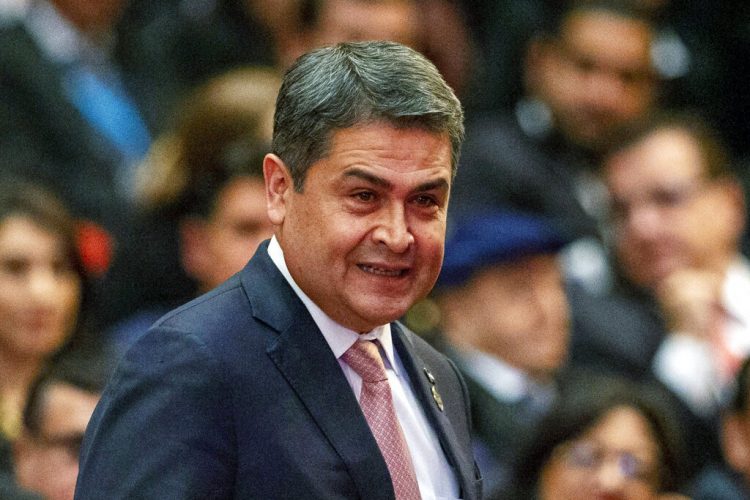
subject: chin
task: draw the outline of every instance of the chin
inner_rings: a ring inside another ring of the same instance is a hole
[[[372,326],[368,330],[368,331],[375,327],[390,323],[399,319],[407,312],[408,308],[390,308],[374,311],[370,309],[367,315],[363,316],[363,320]]]

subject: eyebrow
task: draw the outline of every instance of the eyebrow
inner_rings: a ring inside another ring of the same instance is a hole
[[[361,179],[378,186],[386,188],[392,187],[392,183],[387,180],[356,167],[348,170],[344,173],[344,177],[353,177]],[[412,192],[420,192],[429,191],[435,189],[448,189],[449,185],[448,181],[442,177],[437,179],[428,181],[417,186]]]

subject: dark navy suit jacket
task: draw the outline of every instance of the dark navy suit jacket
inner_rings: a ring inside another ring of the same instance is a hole
[[[392,499],[394,495],[388,470],[354,395],[336,359],[308,311],[270,259],[265,243],[242,271],[215,290],[164,316],[127,352],[106,389],[88,427],[83,446],[76,496],[78,500],[135,498],[164,499],[292,498],[297,499]],[[480,499],[481,482],[470,451],[470,421],[467,391],[454,365],[412,333],[396,323],[392,328],[394,345],[408,373],[410,381],[454,471],[464,499]],[[431,374],[444,403],[443,412],[437,406],[427,372]]]

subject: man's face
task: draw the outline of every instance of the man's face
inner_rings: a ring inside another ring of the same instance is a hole
[[[661,129],[609,159],[604,166],[605,179],[612,198],[616,250],[623,272],[634,284],[651,289],[674,271],[687,268],[720,272],[737,251],[738,239],[743,227],[743,212],[741,194],[736,186],[728,181],[706,179],[705,166],[696,142],[686,132],[675,129]]]
[[[550,106],[558,128],[566,139],[584,149],[599,152],[610,142],[614,134],[624,125],[644,115],[651,108],[656,92],[656,80],[651,69],[650,56],[651,31],[646,24],[602,11],[586,11],[572,14],[564,24],[558,39],[538,43],[531,54],[528,68],[530,91]]]
[[[276,232],[292,276],[304,292],[335,321],[358,332],[365,332],[401,317],[413,303],[427,294],[436,280],[442,263],[447,209],[451,179],[451,146],[448,136],[414,128],[398,129],[382,122],[341,129],[333,134],[328,156],[314,163],[307,172],[303,192],[295,192],[286,167],[273,155],[267,156],[265,164],[266,183],[269,194],[269,215],[278,228]]]
[[[259,178],[239,177],[224,187],[217,198],[214,210],[207,220],[193,221],[187,222],[182,228],[183,262],[188,272],[199,281],[201,291],[206,291],[217,286],[235,273],[241,270],[256,250],[259,244],[273,234],[273,226],[268,218],[263,180]]]
[[[79,464],[78,457],[81,441],[89,420],[99,399],[98,395],[86,392],[67,384],[56,383],[48,387],[44,395],[41,427],[37,436],[26,431],[21,435],[15,449],[16,471],[17,482],[24,488],[41,494],[48,500],[72,500],[77,477]]]
[[[24,216],[10,216],[0,224],[0,348],[15,357],[30,359],[44,357],[60,347],[70,333],[76,320],[81,294],[80,278],[73,268],[61,237],[38,226]]]
[[[568,349],[569,331],[569,310],[559,266],[554,255],[535,255],[515,261],[486,268],[480,271],[458,292],[462,298],[458,306],[471,320],[471,327],[463,332],[472,338],[468,340],[476,348],[493,355],[541,380],[549,380],[565,361]]]
[[[317,45],[328,45],[348,41],[389,40],[401,43],[416,49],[419,42],[419,24],[416,3],[411,0],[383,0],[379,1],[347,0],[328,0],[324,2],[314,42]]]

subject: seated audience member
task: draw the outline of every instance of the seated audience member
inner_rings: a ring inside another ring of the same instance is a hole
[[[163,312],[215,286],[242,268],[260,242],[272,233],[267,216],[262,169],[262,158],[270,143],[274,103],[281,79],[274,70],[263,68],[242,68],[223,74],[196,90],[179,111],[176,128],[157,139],[139,175],[141,213],[128,239],[117,252],[112,269],[105,279],[104,315],[108,325],[132,316],[137,311],[150,311],[147,327],[159,311]]]
[[[424,54],[434,63],[453,90],[460,96],[466,89],[474,58],[474,50],[462,11],[454,2],[443,0],[300,0],[299,5],[303,13],[298,51],[292,51],[285,56],[290,61],[302,53],[316,47],[348,41],[389,40],[404,44]]]
[[[738,251],[745,222],[743,192],[733,173],[729,159],[717,135],[695,115],[657,115],[633,130],[622,144],[603,162],[603,174],[612,199],[613,246],[625,287],[662,321],[657,353],[644,359],[646,368],[650,362],[654,374],[687,403],[696,415],[710,419],[715,414],[728,382],[732,380],[742,358],[750,353],[750,265]]]
[[[460,162],[466,167],[459,169],[451,199],[452,208],[482,205],[509,206],[554,218],[559,226],[577,240],[566,249],[566,273],[598,291],[607,290],[607,260],[601,240],[601,224],[605,215],[606,197],[596,167],[618,132],[626,125],[641,118],[653,109],[660,83],[651,66],[650,50],[655,28],[651,20],[623,0],[571,0],[565,2],[527,44],[523,68],[525,92],[513,112],[491,115],[476,115],[467,122],[467,139]]]
[[[86,217],[102,225],[118,239],[128,223],[132,208],[133,176],[136,166],[148,149],[151,138],[151,118],[148,112],[152,107],[146,103],[150,93],[135,91],[133,74],[123,70],[114,51],[114,28],[128,0],[105,0],[93,2],[62,0],[34,0],[21,18],[0,28],[0,101],[0,173],[22,175],[52,187],[66,202],[76,216]]]
[[[471,398],[475,452],[484,480],[484,491],[488,495],[504,490],[510,482],[518,453],[537,421],[546,411],[558,393],[558,373],[566,360],[569,341],[569,310],[560,269],[557,262],[557,252],[567,241],[540,217],[514,212],[486,212],[455,219],[447,237],[444,264],[433,295],[440,314],[440,336],[436,342],[457,364],[465,376]]]
[[[524,453],[518,475],[518,500],[593,500],[603,498],[615,498],[627,500],[651,500],[682,497],[675,495],[683,480],[682,465],[685,459],[680,440],[668,409],[659,399],[642,387],[606,379],[591,378],[588,384],[581,384],[565,398],[560,398],[541,423],[531,443]]]
[[[62,353],[49,368],[37,379],[32,388],[24,411],[22,432],[15,444],[15,477],[20,486],[41,495],[47,500],[72,500],[78,472],[78,456],[86,427],[113,366],[104,352],[78,349]]]
[[[20,430],[22,409],[26,403],[30,386],[54,354],[66,344],[76,344],[84,340],[84,289],[87,281],[79,256],[74,222],[61,202],[53,195],[32,185],[4,178],[0,183],[0,403],[0,434],[12,440],[16,438]]]
[[[696,481],[692,493],[693,500],[744,500],[750,497],[750,358],[747,358],[738,372],[732,396],[725,407],[722,417],[721,429],[722,447],[724,461],[709,465],[701,472]]]
[[[580,378],[601,367],[583,362],[568,363],[575,354],[571,349],[597,332],[604,336],[630,335],[627,321],[639,322],[629,309],[588,294],[578,286],[564,282],[559,259],[560,250],[571,240],[557,229],[550,220],[533,214],[507,210],[469,213],[452,219],[447,239],[444,265],[433,296],[439,315],[436,344],[452,357],[465,375],[471,398],[476,455],[485,481],[485,491],[489,494],[502,492],[512,477],[515,461],[522,446],[533,432],[538,419],[544,415],[550,404]],[[634,376],[623,361],[616,367],[623,375]]]
[[[168,127],[172,112],[196,88],[211,79],[235,68],[256,65],[272,66],[276,64],[279,45],[284,43],[281,38],[298,31],[297,0],[275,0],[271,2],[254,0],[211,0],[207,1],[177,0],[127,0],[127,6],[117,26],[117,53],[124,67],[138,77],[139,89],[152,97],[158,116],[162,118],[161,125]]]

